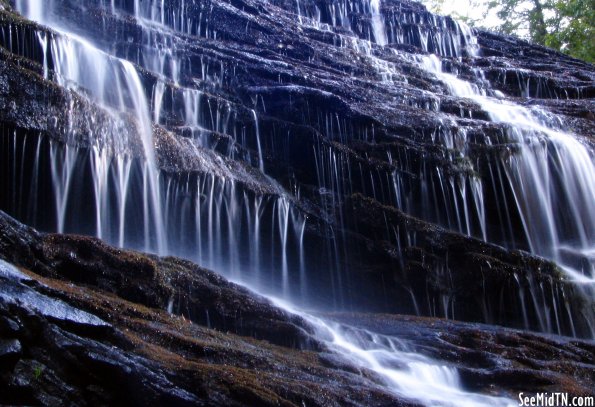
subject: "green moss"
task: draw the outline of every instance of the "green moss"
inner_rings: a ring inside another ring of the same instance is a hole
[[[33,373],[36,380],[38,380],[40,379],[42,374],[45,369],[40,365],[37,365],[34,369]]]

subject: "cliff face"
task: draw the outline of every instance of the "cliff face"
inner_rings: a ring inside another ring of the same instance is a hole
[[[47,0],[0,2],[0,208],[22,222],[45,232],[74,233],[98,237],[106,244],[187,259],[227,277],[303,306],[327,312],[355,311],[414,315],[496,325],[575,337],[594,337],[595,213],[594,117],[595,73],[593,66],[517,39],[473,30],[447,17],[434,16],[418,3],[402,1],[150,0]],[[90,286],[97,301],[108,301],[99,317],[110,326],[109,335],[84,339],[114,343],[114,332],[133,328],[152,337],[146,343],[164,340],[151,326],[142,331],[136,320],[106,318],[112,300],[148,307],[139,320],[163,319],[163,324],[174,326],[165,309],[208,327],[233,332],[234,347],[244,349],[244,336],[267,340],[277,351],[258,359],[258,366],[293,364],[280,358],[285,346],[321,351],[311,326],[186,261],[117,251],[92,239],[39,234],[21,226],[4,227],[3,258],[30,271],[33,281],[54,281],[57,298],[92,314],[94,300],[82,301],[80,291]],[[388,328],[417,325],[431,337],[431,323],[454,331],[455,339],[477,329],[479,338],[471,348],[497,337],[492,328],[419,319],[371,317]],[[365,379],[366,395],[390,404],[394,401],[368,373],[352,378],[353,369],[315,363],[316,375],[330,375],[350,387]],[[569,375],[589,345],[558,338],[546,346],[564,346],[574,362],[546,369]],[[296,352],[291,374],[301,378],[313,354]],[[542,337],[505,331],[517,347]],[[543,366],[549,354],[537,352],[520,366]],[[465,365],[477,388],[484,389],[484,372]],[[347,400],[353,392],[336,389],[327,397],[311,401]],[[480,369],[499,364],[496,349],[478,365]],[[511,390],[510,374],[503,373],[497,386]],[[9,343],[11,360],[19,360],[18,341]],[[293,401],[310,392],[291,385]],[[554,388],[567,379],[536,379]],[[184,383],[195,371],[171,373]],[[141,365],[166,361],[144,354]],[[75,284],[69,298],[59,280]],[[124,350],[138,343],[139,335],[122,345]],[[278,396],[281,390],[268,382],[264,387]],[[189,352],[186,333],[179,351]],[[12,285],[20,286],[22,277],[12,277]],[[362,322],[358,314],[343,317]]]
[[[592,66],[519,40],[471,30],[453,20],[428,13],[422,5],[405,1],[382,2],[378,9],[369,2],[212,2],[52,1],[40,5],[18,0],[13,7],[42,26],[16,16],[7,5],[1,13],[2,60],[0,69],[3,134],[2,208],[25,222],[48,231],[92,234],[116,245],[183,256],[230,276],[297,302],[329,309],[354,309],[409,313],[491,323],[580,336],[593,336],[593,289],[570,283],[578,274],[592,280],[594,231],[592,154],[594,73]],[[557,263],[559,267],[516,250],[528,251]]]
[[[379,379],[370,372],[362,376],[353,373],[358,368],[344,369],[324,360],[327,350],[308,334],[312,329],[301,319],[274,307],[266,300],[195,265],[175,258],[159,258],[109,247],[97,240],[78,236],[42,235],[1,214],[1,255],[20,267],[0,260],[0,403],[17,405],[120,405],[300,405],[360,405],[370,398],[376,403],[398,405],[403,403],[382,389]],[[166,312],[170,300],[172,314]]]
[[[42,235],[0,212],[0,403],[16,405],[240,405],[376,406],[418,405],[416,401],[390,391],[381,375],[337,354],[331,343],[313,335],[315,327],[298,316],[274,307],[269,301],[191,263],[175,258],[161,258],[109,247],[97,239],[66,235]],[[387,340],[406,341],[419,359],[430,355],[438,365],[457,367],[465,389],[490,395],[516,397],[517,391],[559,391],[577,395],[591,395],[594,388],[592,355],[595,350],[591,342],[436,319],[385,315],[331,314],[324,317],[338,323],[351,335],[377,333]],[[478,399],[493,406],[495,399]]]

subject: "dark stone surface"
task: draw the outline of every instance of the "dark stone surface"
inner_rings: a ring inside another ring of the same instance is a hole
[[[574,328],[579,334],[588,335],[590,328],[586,319],[576,318],[570,320],[564,315],[559,315],[558,321],[551,320],[551,314],[533,305],[554,302],[559,298],[568,298],[566,304],[571,315],[579,316],[589,312],[593,304],[581,299],[580,288],[568,281],[560,269],[553,263],[532,256],[525,252],[505,249],[477,239],[469,238],[419,220],[390,207],[380,205],[374,200],[355,194],[349,201],[352,210],[349,214],[361,234],[372,239],[369,246],[370,258],[376,259],[366,265],[370,268],[382,268],[385,262],[393,262],[400,272],[393,277],[402,290],[401,297],[405,303],[410,301],[410,293],[426,292],[427,304],[419,300],[417,313],[423,315],[432,314],[432,307],[445,301],[448,306],[441,308],[445,314],[439,316],[466,321],[484,321],[495,324],[525,328],[522,309],[535,330],[544,330],[537,323],[557,323],[562,325],[564,331],[571,332]],[[400,238],[386,237],[386,223],[393,225]],[[535,303],[520,303],[519,292]],[[407,247],[406,241],[413,233],[416,243]],[[532,290],[534,286],[544,287],[539,294]]]
[[[391,27],[401,30],[403,38],[383,48],[365,42],[369,55],[347,44],[370,36],[370,16],[355,9],[346,14],[351,30],[340,26],[321,29],[299,23],[294,0],[185,1],[187,17],[197,24],[191,34],[176,33],[169,44],[191,69],[183,69],[178,85],[166,80],[160,124],[152,123],[155,149],[162,176],[182,179],[203,176],[236,181],[243,192],[264,198],[283,196],[309,220],[304,239],[316,260],[304,268],[308,281],[316,281],[317,296],[339,308],[430,315],[540,330],[587,336],[594,305],[548,261],[506,247],[523,229],[517,213],[510,213],[511,236],[490,232],[491,245],[448,229],[448,202],[437,202],[430,212],[423,202],[424,188],[440,188],[424,177],[434,169],[449,179],[480,177],[486,185],[497,183],[490,171],[517,151],[503,125],[490,122],[489,115],[472,101],[449,95],[445,85],[415,64],[415,58],[427,52],[444,54],[443,69],[478,84],[474,69],[481,68],[493,88],[519,104],[541,107],[560,116],[561,122],[586,143],[592,143],[595,132],[595,71],[592,66],[522,40],[478,31],[479,55],[472,59],[466,49],[454,50],[449,41],[462,40],[453,19],[432,16],[422,5],[406,0],[383,0],[381,9]],[[37,405],[407,405],[411,403],[388,392],[378,377],[330,351],[322,341],[312,338],[313,328],[301,318],[273,306],[269,301],[188,261],[118,249],[90,237],[40,233],[0,212],[0,257],[19,268],[0,263],[0,404]],[[38,35],[59,38],[61,34],[15,15],[6,0],[0,3],[0,207],[43,230],[55,230],[54,193],[48,163],[52,144],[77,149],[77,160],[89,163],[98,129],[111,141],[126,133],[130,138],[129,152],[138,167],[143,155],[133,115],[123,113],[115,124],[109,111],[87,98],[85,89],[67,90],[56,85],[52,53],[47,53],[47,80]],[[457,367],[467,389],[514,397],[519,390],[566,391],[573,394],[593,394],[593,342],[434,319],[372,314],[333,314],[327,317],[414,342],[416,351]],[[131,14],[133,1],[115,1],[124,12],[115,16],[95,1],[63,0],[54,12],[75,31],[82,32],[98,46],[135,63],[146,49],[143,31]],[[184,126],[182,85],[202,92],[201,125],[206,147],[191,147],[192,131]],[[299,0],[304,13],[319,9],[322,24],[332,24],[332,0]],[[441,136],[462,130],[467,133],[465,157],[439,140]],[[401,177],[408,213],[398,209],[391,193],[393,174]],[[497,198],[490,192],[485,195],[487,225],[498,226]],[[136,64],[146,94],[151,95],[159,75]],[[259,171],[253,109],[257,111],[266,175]],[[39,203],[39,211],[31,216],[17,200]],[[40,167],[39,185],[32,184],[30,162]],[[99,146],[110,154],[121,154],[114,143]],[[326,160],[327,179],[321,180],[321,156]],[[170,0],[165,8],[180,8],[182,1]],[[82,195],[93,196],[92,186],[85,186]],[[514,247],[528,249],[522,237]],[[425,48],[420,29],[429,34]],[[93,234],[93,229],[81,227],[79,232]],[[14,165],[19,154],[22,172]],[[382,64],[394,67],[388,75]],[[589,259],[572,258],[577,265]]]
[[[41,235],[1,214],[2,242],[0,257],[10,259],[22,269],[0,260],[0,327],[0,349],[0,404],[50,405],[61,404],[88,405],[106,404],[151,405],[320,405],[412,405],[388,393],[370,371],[364,374],[355,366],[348,369],[319,362],[315,350],[323,347],[307,333],[313,329],[299,318],[272,306],[267,300],[190,263],[174,258],[158,258],[112,248],[95,239],[77,236]],[[28,254],[39,249],[48,256],[36,258]],[[164,309],[171,294],[173,315]]]
[[[449,202],[438,201],[429,209],[421,200],[426,187],[439,196],[442,192],[435,178],[422,181],[427,174],[440,170],[444,179],[456,181],[460,177],[480,177],[486,186],[501,183],[490,172],[517,151],[503,125],[489,122],[487,113],[470,100],[449,95],[444,84],[417,66],[413,58],[425,53],[418,27],[429,30],[429,52],[440,52],[435,39],[456,29],[453,19],[433,17],[422,5],[411,1],[383,0],[382,11],[405,35],[402,43],[393,42],[385,49],[370,44],[370,56],[345,45],[345,34],[362,39],[368,38],[370,16],[354,11],[347,13],[354,32],[340,26],[322,30],[297,23],[295,1],[205,1],[185,2],[188,19],[201,24],[201,32],[172,35],[172,48],[192,69],[182,69],[179,86],[166,80],[161,123],[153,126],[157,156],[163,175],[182,178],[205,176],[237,181],[248,193],[267,197],[284,195],[309,221],[305,234],[309,247],[320,249],[306,271],[308,280],[317,282],[316,298],[327,307],[389,312],[414,313],[546,330],[557,312],[562,334],[589,335],[588,323],[581,319],[582,308],[592,317],[594,304],[588,303],[549,263],[514,250],[504,251],[459,234],[446,233]],[[40,34],[59,37],[59,33],[21,18],[6,8],[0,12],[0,120],[4,140],[37,137],[74,145],[81,150],[79,161],[89,161],[89,143],[96,125],[118,135],[117,129],[110,128],[107,112],[80,93],[64,90],[43,77],[43,53],[35,35]],[[473,68],[481,68],[493,87],[521,105],[540,106],[560,116],[562,123],[587,143],[592,143],[595,130],[593,91],[595,78],[594,66],[518,39],[478,30],[479,56],[472,59],[464,49],[457,58],[449,50],[442,61],[445,69],[478,84]],[[93,38],[94,45],[136,62],[145,45],[142,29],[131,15],[132,1],[117,2],[127,11],[117,16],[100,6],[100,2],[64,0],[55,11],[71,27]],[[500,246],[529,250],[510,189],[505,191],[506,203],[485,189],[486,223],[491,232],[487,239]],[[184,127],[181,86],[202,91],[201,123],[208,148],[189,150],[190,130]],[[45,230],[55,229],[49,176],[35,198],[45,203],[34,220],[11,201],[10,192],[0,196],[0,206],[23,221]],[[525,322],[520,297],[528,298],[535,281],[553,289],[554,294],[545,294],[551,312],[541,317],[529,305]],[[400,239],[380,237],[388,232],[377,216],[353,216],[352,196],[362,196],[376,215],[394,218],[402,232]],[[468,151],[464,157],[436,139],[443,131],[466,130]],[[164,306],[171,292],[138,292],[132,278],[120,291],[151,304]],[[395,215],[392,174],[402,177],[408,220]],[[340,170],[333,179],[320,182],[316,168],[320,157],[332,157]],[[12,191],[18,177],[22,190],[31,191],[27,173],[12,177],[10,169],[3,169],[2,191]],[[303,11],[321,9],[321,23],[331,24],[329,0],[299,1]],[[257,171],[258,158],[252,109],[257,110],[267,175]],[[510,209],[511,237],[499,232],[498,203]],[[93,259],[72,259],[57,254],[56,263],[66,268],[92,267]],[[147,95],[151,94],[158,78],[156,74],[137,65]],[[394,65],[391,79],[383,78],[377,61]],[[575,333],[570,327],[563,299],[577,319]],[[424,230],[422,244],[410,244],[407,238],[420,230]],[[133,119],[128,117],[123,126],[134,133]],[[134,138],[132,155],[139,156],[138,137]],[[55,237],[56,245],[68,247],[69,240]],[[97,286],[113,280],[90,277]],[[165,8],[181,7],[181,1],[170,1]],[[93,228],[86,225],[77,232],[93,234]],[[180,309],[195,307],[181,298]],[[54,63],[48,55],[48,70],[51,78]],[[336,247],[338,253],[322,252],[325,247]],[[24,161],[35,160],[30,148]],[[5,145],[5,158],[15,152]],[[216,118],[227,119],[224,130]],[[336,288],[336,274],[340,274],[341,287]],[[477,224],[470,233],[478,237]],[[485,293],[481,284],[492,284]]]
[[[53,234],[41,235],[0,212],[0,258],[25,267],[45,277],[64,279],[80,285],[89,286],[118,296],[123,299],[152,308],[165,309],[170,308],[175,313],[198,323],[222,330],[269,340],[277,344],[295,347],[317,347],[316,343],[310,339],[307,326],[298,318],[273,307],[268,301],[239,286],[228,282],[217,274],[201,268],[190,262],[171,257],[162,258],[114,248],[94,238]],[[47,309],[59,315],[69,315],[76,319],[76,313],[68,311],[57,306],[41,304],[33,307],[42,310]],[[4,268],[0,267],[0,277]]]
[[[111,248],[97,240],[78,236],[42,235],[2,214],[0,218],[0,257],[11,261],[20,268],[1,261],[0,269],[0,403],[15,405],[216,405],[409,406],[416,404],[390,393],[377,376],[308,336],[311,329],[306,322],[279,309],[252,293],[188,262],[172,258],[161,258]],[[335,314],[323,315],[327,319],[362,329],[409,343],[408,351],[426,355],[458,369],[465,389],[492,395],[515,397],[518,391],[566,391],[574,395],[592,395],[594,386],[593,343],[576,339],[541,335],[478,324],[468,324],[438,319],[376,314]],[[166,312],[161,292],[174,292],[173,314]],[[134,280],[136,290],[130,290],[125,283],[127,279]],[[69,253],[73,255],[68,268],[63,256]],[[201,316],[207,309],[212,317],[207,321]],[[146,293],[155,295],[154,301],[147,302]]]
[[[503,388],[509,389],[513,392],[536,393],[540,391],[547,392],[565,392],[576,395],[593,395],[595,391],[595,365],[592,357],[595,352],[595,344],[591,341],[583,341],[552,335],[543,335],[501,328],[483,324],[470,324],[429,318],[374,314],[346,314],[326,314],[330,319],[360,327],[371,331],[389,336],[396,336],[411,343],[413,351],[429,355],[435,358],[448,361],[458,367],[464,387],[470,390],[496,394]]]
[[[20,342],[16,339],[12,339],[8,340],[0,340],[0,361],[3,370],[9,370],[18,360],[22,352],[22,348]]]

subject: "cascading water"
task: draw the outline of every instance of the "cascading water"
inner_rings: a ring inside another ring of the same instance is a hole
[[[457,96],[471,99],[490,115],[492,121],[507,125],[509,138],[520,147],[520,151],[512,156],[505,167],[509,181],[513,186],[515,197],[529,243],[532,252],[552,259],[564,265],[562,253],[572,247],[586,255],[595,249],[595,209],[592,204],[595,200],[595,167],[590,149],[570,134],[564,132],[556,118],[539,108],[529,109],[499,98],[497,93],[462,80],[442,70],[442,61],[436,56],[420,57],[422,67],[445,83],[451,93]],[[572,277],[595,283],[594,269],[592,263],[590,269],[577,271],[565,267]],[[489,97],[488,92],[494,93]]]
[[[350,235],[346,233],[345,198],[360,192],[400,210],[465,234],[489,240],[493,233],[486,217],[485,186],[469,158],[467,131],[447,120],[430,136],[448,152],[447,159],[465,170],[453,175],[442,168],[424,168],[412,175],[415,157],[406,150],[398,155],[383,151],[389,166],[370,169],[347,148],[336,147],[354,140],[374,144],[376,127],[356,128],[336,114],[318,112],[319,131],[324,135],[301,153],[312,158],[311,188],[318,195],[320,206],[335,223],[325,231],[321,247],[307,241],[306,235],[317,226],[299,206],[300,186],[288,193],[277,181],[280,153],[285,147],[282,123],[266,121],[268,107],[263,98],[252,98],[252,107],[247,109],[211,94],[230,80],[234,66],[210,61],[217,52],[210,50],[198,62],[180,51],[188,42],[218,38],[207,17],[190,18],[190,2],[124,1],[100,2],[97,20],[135,21],[134,35],[112,44],[100,34],[90,43],[83,28],[54,11],[60,1],[17,0],[14,7],[27,17],[52,28],[55,33],[36,36],[43,50],[43,76],[98,104],[109,125],[91,116],[94,127],[87,148],[76,148],[79,135],[73,132],[64,144],[32,137],[12,143],[15,154],[49,150],[56,216],[55,231],[90,233],[121,246],[187,257],[258,290],[310,305],[317,294],[309,268],[322,269],[332,293],[324,292],[339,309],[345,302],[342,287],[349,277],[343,271]],[[444,72],[438,56],[412,57],[389,46],[421,44],[422,50],[448,58],[474,55],[474,38],[467,26],[439,17],[428,17],[438,30],[427,30],[414,13],[397,19],[386,17],[379,1],[337,1],[326,10],[307,2],[298,6],[300,27],[322,37],[333,32],[332,41],[369,65],[373,79],[387,89],[387,99],[399,100],[391,87],[407,81],[394,62],[409,60],[446,84],[451,95],[471,99],[489,114],[491,121],[508,126],[508,136],[521,147],[504,166],[532,252],[562,263],[574,249],[590,257],[594,247],[595,216],[591,202],[595,201],[593,160],[586,146],[562,131],[541,111],[533,111],[498,98],[479,75],[487,91]],[[405,342],[320,319],[279,303],[308,320],[333,350],[348,355],[352,362],[377,372],[396,393],[429,405],[507,405],[508,400],[465,393],[454,368],[412,353]],[[387,223],[389,238],[416,248],[416,233],[405,235]],[[95,226],[86,229],[72,220],[90,206]],[[435,111],[440,98],[420,91],[420,108]],[[182,162],[168,166],[159,160],[171,152],[167,148],[184,150]],[[557,315],[554,322],[538,314],[542,331],[563,332]],[[90,167],[91,187],[81,187],[76,173]],[[590,269],[573,274],[593,283],[593,262]],[[446,317],[456,317],[447,297],[441,306]],[[521,291],[524,323],[529,326],[525,297]],[[561,312],[570,308],[560,299],[552,312]],[[410,288],[413,306],[419,312],[421,302]],[[155,138],[166,129],[179,137]],[[288,69],[287,64],[271,59],[266,63]],[[350,13],[362,14],[366,23],[350,18]],[[236,157],[251,165],[237,166]],[[558,217],[561,212],[570,213],[570,219]],[[529,301],[540,307],[536,294]],[[285,43],[274,46],[291,51]],[[93,196],[80,198],[81,190]],[[249,54],[248,59],[266,58]],[[287,90],[300,88],[290,83]]]
[[[382,20],[382,16],[380,10],[380,0],[370,0],[370,8],[372,19],[372,25],[374,36],[375,41],[378,45],[383,46],[387,44],[386,32],[384,24]]]
[[[463,390],[456,369],[443,365],[415,352],[413,348],[406,342],[393,337],[379,334],[332,321],[328,321],[300,311],[283,301],[276,298],[271,298],[276,305],[302,317],[315,327],[318,337],[339,353],[346,354],[348,359],[355,363],[366,367],[378,373],[396,394],[412,399],[429,406],[512,406],[516,404],[507,398],[493,397],[470,393]]]
[[[259,169],[262,173],[266,172],[264,170],[264,163],[262,153],[262,149],[260,139],[260,133],[259,129],[257,113],[254,110],[252,111],[254,118],[256,132],[256,136],[258,152],[258,165]]]
[[[595,295],[595,263],[592,256],[595,250],[595,201],[595,165],[590,147],[562,129],[561,120],[540,108],[529,109],[506,100],[501,92],[491,90],[488,82],[480,69],[475,69],[476,79],[481,85],[473,84],[443,70],[441,58],[434,54],[414,58],[422,69],[434,75],[445,84],[450,94],[476,102],[489,115],[490,121],[505,125],[509,139],[519,146],[520,150],[507,159],[504,165],[531,252],[556,261],[575,282],[579,283],[586,301],[591,303]],[[477,40],[465,24],[459,24],[457,30],[464,41],[454,48],[454,56],[463,55],[462,49],[472,58],[477,56]],[[481,182],[475,178],[472,187],[477,214],[481,225],[481,237],[487,241],[485,213]],[[467,200],[463,198],[466,233],[471,235]],[[595,336],[595,317],[587,310],[591,336]],[[565,262],[577,258],[588,258],[577,267]],[[465,180],[461,184],[461,194],[465,195]],[[465,232],[459,219],[458,229]],[[383,26],[374,29],[385,31]],[[422,47],[427,50],[427,40]]]
[[[66,31],[61,26],[53,26],[59,34],[53,38],[41,38],[43,49],[50,48],[54,66],[55,80],[59,85],[88,95],[106,109],[116,123],[122,123],[122,113],[129,112],[133,115],[134,127],[132,131],[125,130],[120,133],[112,131],[91,134],[89,138],[93,144],[91,158],[93,171],[96,205],[96,235],[101,238],[105,237],[104,230],[111,221],[105,218],[105,206],[108,199],[107,180],[111,158],[129,154],[134,142],[140,143],[144,160],[143,178],[145,195],[143,212],[144,216],[143,224],[146,229],[144,249],[164,254],[167,250],[158,184],[158,177],[148,102],[139,76],[134,66],[129,61],[111,56],[98,49],[85,39]],[[55,190],[63,190],[56,197],[58,231],[63,232],[66,214],[65,209],[68,204],[70,180],[75,169],[72,165],[74,158],[69,156],[61,166],[60,176],[54,176]],[[52,25],[51,3],[17,1],[16,8],[29,17],[44,24]],[[118,198],[122,207],[126,205],[126,186]],[[119,177],[127,178],[128,174],[120,174]],[[66,155],[73,153],[66,147]],[[148,241],[151,235],[155,241]],[[74,139],[77,134],[70,134]],[[120,129],[126,125],[120,124]]]
[[[465,24],[459,23],[455,25],[456,35],[445,41],[446,36],[439,39],[440,46],[432,48],[439,55],[415,56],[413,62],[443,82],[453,96],[474,100],[489,116],[492,122],[506,125],[508,138],[520,147],[520,151],[507,158],[504,167],[531,252],[556,261],[580,288],[589,303],[595,295],[593,290],[595,263],[592,255],[595,251],[595,212],[592,204],[595,200],[595,168],[590,147],[562,129],[560,119],[538,107],[531,110],[504,99],[502,94],[491,89],[480,69],[475,70],[476,78],[485,88],[458,78],[454,75],[443,71],[441,57],[477,56],[477,39]],[[488,242],[488,233],[484,202],[484,186],[479,178],[473,177],[449,181],[453,198],[448,198],[444,192],[444,180],[439,176],[445,201],[454,203],[454,216],[449,214],[445,222],[449,227],[469,235],[475,235]],[[369,47],[362,47],[354,40],[353,45],[356,50],[363,50],[385,79],[399,76],[393,67],[373,55]],[[377,11],[379,7],[378,2],[371,2],[370,7],[375,38],[385,38],[375,42],[386,46],[385,33],[390,31]],[[449,131],[441,134],[447,136],[443,142],[450,149],[456,148],[463,153],[467,142],[464,129],[459,129],[454,137]],[[415,212],[402,203],[401,181],[393,173],[393,183],[396,196],[396,206],[408,212]],[[595,335],[595,317],[587,310],[591,336]],[[420,41],[423,51],[430,51],[427,37]],[[478,233],[471,230],[473,223],[479,223]],[[471,204],[466,196],[467,186],[471,193]],[[405,43],[410,40],[399,36],[398,42]],[[513,232],[509,247],[515,248]],[[448,141],[449,137],[460,138],[460,142]],[[496,196],[504,195],[504,189],[495,192]],[[577,263],[576,259],[588,259]],[[462,197],[460,205],[457,195]],[[397,56],[398,51],[390,50]],[[509,223],[510,216],[504,217]],[[500,170],[490,168],[490,172]],[[424,214],[423,218],[433,218]],[[437,205],[427,204],[431,208]]]

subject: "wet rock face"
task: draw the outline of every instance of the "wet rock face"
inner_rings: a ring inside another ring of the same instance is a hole
[[[483,32],[473,33],[452,19],[434,16],[418,3],[407,1],[280,0],[184,1],[22,0],[0,3],[0,207],[44,234],[0,212],[0,333],[0,404],[267,405],[413,405],[388,389],[378,375],[336,353],[310,323],[220,276],[239,278],[298,303],[334,310],[351,309],[445,317],[590,338],[595,312],[592,292],[572,283],[556,264],[521,250],[556,259],[584,275],[593,271],[593,258],[572,245],[556,253],[536,251],[525,217],[532,205],[522,204],[515,166],[531,144],[483,102],[480,89],[492,98],[548,119],[555,129],[570,129],[583,146],[593,147],[593,67],[518,40]],[[342,326],[356,335],[404,337],[416,345],[410,351],[429,356],[457,369],[465,387],[487,394],[515,397],[524,382],[536,390],[589,394],[593,388],[592,343],[480,325],[391,315],[333,314],[332,318],[368,329]],[[560,242],[574,242],[571,211],[561,210]],[[540,133],[534,146],[561,152]],[[574,196],[559,194],[555,205],[567,209]],[[561,176],[548,185],[558,192],[566,185]],[[550,171],[560,163],[550,157]],[[163,254],[143,254],[122,247]],[[17,15],[15,7],[35,21]]]
[[[383,206],[360,195],[353,195],[349,201],[351,209],[350,217],[362,235],[370,237],[369,256],[376,260],[366,263],[370,269],[381,269],[384,262],[391,262],[399,272],[393,277],[401,288],[398,297],[403,299],[403,308],[410,304],[412,293],[426,292],[427,302],[414,302],[411,313],[440,316],[465,321],[485,321],[492,324],[513,326],[523,328],[529,325],[533,330],[548,331],[547,324],[558,324],[565,331],[589,336],[588,320],[579,318],[554,318],[534,303],[554,303],[568,295],[581,297],[580,289],[567,281],[555,264],[531,256],[524,252],[507,250],[476,239],[471,239],[418,220],[390,207]],[[584,311],[589,312],[589,303],[578,302],[567,304],[570,315],[581,315]],[[396,231],[395,236],[386,235],[386,223],[393,225]],[[533,301],[533,305],[519,300],[525,296]],[[511,306],[497,308],[497,303],[505,303]],[[538,292],[532,289],[536,286],[544,288]],[[411,238],[415,239],[413,244],[406,242]]]
[[[526,332],[503,329],[481,324],[465,324],[436,319],[386,315],[332,314],[328,318],[362,327],[381,334],[398,336],[413,343],[416,351],[429,354],[436,358],[450,361],[459,367],[462,381],[466,388],[498,393],[497,389],[503,387],[517,392],[540,392],[560,391],[586,395],[593,394],[593,373],[585,375],[574,370],[577,364],[583,365],[587,371],[593,372],[594,367],[591,355],[594,350],[592,342],[584,342],[562,337],[530,334]]]
[[[2,392],[0,400],[3,404],[60,404],[71,402],[81,405],[118,403],[147,404],[196,405],[200,398],[178,387],[159,364],[137,354],[130,354],[131,342],[113,326],[86,312],[71,306],[59,299],[51,298],[38,291],[49,288],[38,285],[33,288],[27,286],[13,274],[3,274],[1,278],[3,287],[0,296],[0,318],[13,328],[9,331],[3,330],[0,342],[0,388]],[[0,266],[5,269],[15,267],[3,262]],[[27,277],[26,282],[33,283],[33,279]]]
[[[562,124],[588,145],[593,145],[593,67],[513,38],[477,31],[477,57],[470,35],[452,19],[433,16],[420,4],[408,1],[381,1],[387,46],[378,47],[369,2],[293,1],[170,1],[152,8],[147,0],[135,16],[134,1],[103,2],[66,0],[49,2],[46,17],[54,29],[22,19],[9,9],[1,10],[0,107],[2,161],[15,164],[1,168],[0,207],[25,222],[46,231],[66,231],[98,236],[116,245],[156,251],[154,212],[162,212],[168,250],[229,276],[242,274],[250,283],[269,285],[293,300],[333,309],[354,309],[408,313],[484,322],[589,337],[594,305],[550,263],[516,251],[531,249],[506,171],[522,147],[512,138],[507,125],[495,122],[475,100],[454,96],[443,81],[420,65],[421,57],[438,54],[444,71],[528,107],[541,107],[560,116]],[[209,280],[196,289],[187,276],[195,266],[152,259],[126,279],[100,267],[128,267],[107,250],[95,255],[85,247],[96,242],[52,236],[36,244],[40,270],[49,263],[70,279],[103,287],[118,285],[117,295],[155,307],[171,306],[185,315],[244,332],[261,328],[232,322],[235,310],[213,311],[197,299]],[[82,62],[81,45],[76,46],[57,28],[77,33],[92,41],[105,72],[118,72],[119,88],[104,88],[101,97],[93,93],[93,82],[64,81],[60,58],[74,55]],[[141,208],[149,199],[139,112],[134,107],[121,60],[131,63],[146,101],[156,162],[160,168],[158,208]],[[188,295],[177,296],[162,287],[137,286],[138,279],[154,278],[160,267],[184,270],[170,284],[188,288]],[[568,262],[587,275],[593,261],[580,253],[568,253]],[[121,97],[124,106],[104,106]],[[67,251],[74,243],[78,254],[71,258]],[[501,247],[480,243],[477,237]]]
[[[480,32],[478,37],[485,59],[481,62],[489,67],[487,71],[489,76],[498,87],[508,94],[520,97],[525,96],[539,99],[592,99],[595,95],[595,88],[593,84],[595,77],[592,70],[588,70],[583,62],[559,54],[545,47],[532,47],[526,48],[524,43],[515,38],[499,36],[489,32]],[[509,52],[518,55],[518,58],[509,58],[505,59]],[[588,105],[593,101],[585,100],[583,104]]]
[[[0,228],[0,246],[3,258],[47,277],[65,280],[111,293],[125,300],[151,308],[167,310],[197,323],[229,332],[234,332],[268,340],[273,343],[300,348],[317,347],[316,342],[310,339],[308,327],[298,318],[294,318],[274,308],[265,300],[238,286],[229,283],[215,273],[200,268],[189,262],[174,258],[156,258],[110,247],[96,239],[80,236],[40,235],[35,231],[20,224],[2,213]],[[53,309],[66,320],[68,311],[52,305],[46,306],[38,299],[38,309]],[[0,273],[8,275],[13,268],[0,268]],[[28,279],[22,274],[15,277]],[[75,319],[76,312],[72,312]]]
[[[43,236],[2,214],[2,240],[1,257],[9,258],[21,268],[0,259],[0,402],[4,404],[52,404],[75,403],[79,405],[115,404],[150,405],[270,405],[304,403],[311,405],[360,405],[366,401],[381,405],[412,405],[382,389],[377,378],[369,371],[363,376],[353,375],[360,370],[353,366],[343,372],[344,364],[335,366],[318,360],[318,353],[297,348],[318,349],[322,357],[327,351],[307,334],[312,328],[299,318],[272,306],[268,301],[210,272],[181,259],[148,257],[139,253],[122,251],[106,246],[98,240],[74,236]],[[159,302],[167,298],[172,302],[164,305]],[[48,278],[34,273],[28,268],[34,269]],[[133,281],[135,287],[133,291],[127,283]]]
[[[301,319],[275,307],[256,295],[184,260],[151,256],[109,247],[97,240],[78,236],[42,235],[3,214],[0,218],[0,260],[0,272],[0,403],[16,405],[46,405],[70,403],[81,405],[115,404],[148,405],[276,405],[351,406],[366,405],[411,406],[418,404],[389,392],[376,375],[309,337],[310,327]],[[446,365],[458,367],[464,387],[487,394],[514,397],[518,391],[566,391],[573,394],[591,395],[593,387],[593,346],[590,342],[558,337],[550,337],[476,324],[464,324],[437,319],[364,314],[326,314],[327,319],[363,328],[366,336],[374,333],[410,342],[413,347],[410,351],[429,356]],[[165,292],[174,301],[164,307],[161,300]],[[154,299],[147,303],[146,294],[150,292]],[[134,279],[135,291],[126,284]],[[209,319],[201,317],[208,310]]]

